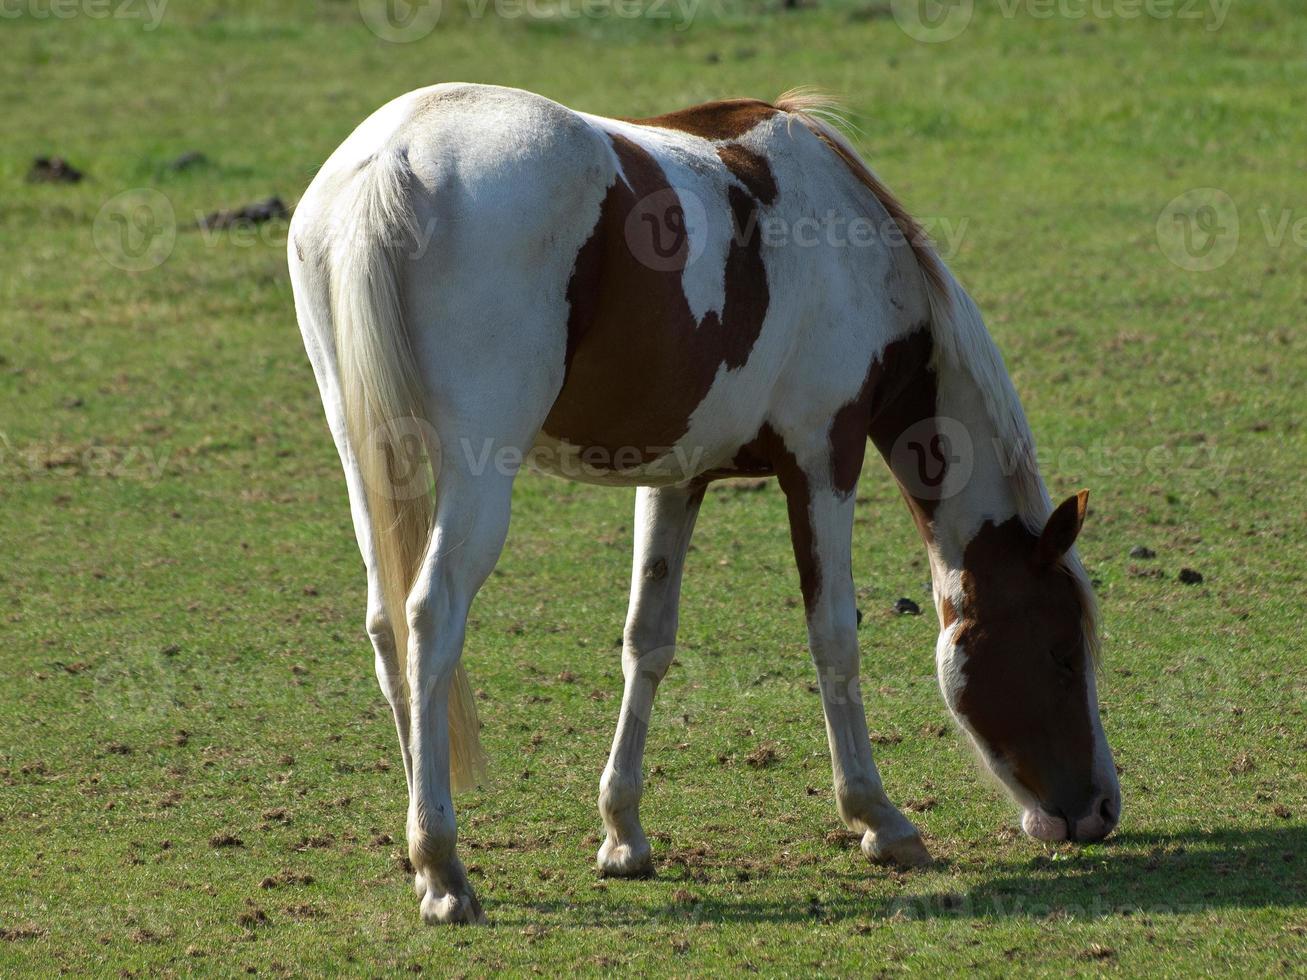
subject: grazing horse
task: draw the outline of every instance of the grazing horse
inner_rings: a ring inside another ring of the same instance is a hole
[[[935,652],[939,683],[950,712],[1024,812],[1023,829],[1041,840],[1099,840],[1119,819],[1119,785],[1100,722],[1095,685],[1096,617],[1092,592],[1073,545],[1087,511],[1084,491],[1054,509],[1039,473],[1022,407],[976,307],[903,209],[810,96],[716,102],[648,119],[617,120],[576,112],[538,95],[501,87],[449,83],[407,93],[371,115],[328,159],[295,210],[288,248],[297,315],[341,461],[368,581],[367,626],[380,685],[392,708],[409,786],[408,845],[425,921],[479,922],[484,916],[457,854],[451,789],[474,782],[482,762],[474,703],[460,661],[469,606],[498,559],[508,528],[512,482],[524,461],[552,474],[637,489],[632,590],[622,656],[625,691],[598,802],[606,832],[597,863],[606,875],[649,874],[652,852],[638,817],[643,752],[655,689],[672,661],[682,567],[706,483],[731,475],[776,475],[784,494],[825,717],[839,813],[872,860],[915,866],[930,859],[917,831],[887,797],[873,761],[861,699],[851,545],[856,486],[869,438],[890,465],[928,551],[940,630]]]

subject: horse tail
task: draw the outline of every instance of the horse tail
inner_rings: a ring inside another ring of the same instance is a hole
[[[399,274],[405,248],[417,241],[416,221],[410,200],[411,172],[405,151],[391,148],[381,152],[352,176],[352,192],[344,194],[335,216],[330,266],[331,304],[337,368],[348,438],[365,490],[380,588],[407,687],[408,627],[405,603],[432,538],[435,512],[434,434],[426,417],[424,389],[404,315]],[[448,709],[452,787],[459,790],[472,787],[485,769],[474,697],[461,661],[451,680]]]

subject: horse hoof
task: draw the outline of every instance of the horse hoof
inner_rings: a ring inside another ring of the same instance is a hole
[[[910,834],[885,841],[873,831],[869,831],[863,836],[862,849],[867,858],[874,863],[894,865],[905,868],[925,867],[932,863],[932,859],[920,836],[914,829]]]
[[[597,865],[600,872],[607,877],[642,878],[652,877],[654,873],[651,851],[648,844],[638,845],[614,845],[607,838],[597,855]]]
[[[486,920],[481,905],[474,892],[469,889],[466,893],[458,894],[453,892],[438,896],[431,892],[427,892],[421,901],[421,915],[424,922],[429,925],[451,924],[458,925],[476,925],[485,924]]]

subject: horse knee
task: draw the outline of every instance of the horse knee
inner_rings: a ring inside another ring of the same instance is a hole
[[[390,619],[384,608],[376,607],[368,609],[365,621],[365,629],[368,636],[380,656],[388,653],[393,656],[395,645],[394,635]]]
[[[669,668],[675,655],[674,638],[661,628],[645,628],[638,625],[628,625],[623,635],[623,666],[627,675],[646,675],[656,682],[661,680]]]

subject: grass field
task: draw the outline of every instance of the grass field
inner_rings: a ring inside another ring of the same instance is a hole
[[[439,27],[409,44],[379,40],[352,4],[171,3],[155,25],[144,6],[77,4],[65,19],[37,1],[7,6],[0,38],[0,669],[0,973],[529,971],[814,974],[983,972],[1279,975],[1307,964],[1307,735],[1304,638],[1307,497],[1304,88],[1307,6],[1242,0],[1228,8],[1103,5],[980,4],[958,38],[931,44],[909,37],[887,3],[759,14],[722,5],[688,19],[491,15],[448,1]],[[1123,774],[1124,821],[1110,840],[1091,847],[1041,845],[1018,834],[1014,809],[984,777],[952,729],[933,680],[934,617],[894,617],[897,596],[929,604],[927,562],[880,462],[863,474],[855,548],[869,718],[886,787],[925,832],[938,864],[909,874],[871,868],[840,829],[779,490],[723,487],[709,493],[687,569],[679,656],[656,707],[643,814],[661,872],[654,881],[601,881],[592,867],[601,829],[593,800],[617,712],[633,493],[522,477],[506,554],[475,606],[466,654],[495,767],[488,785],[459,799],[462,850],[492,925],[476,931],[422,928],[404,865],[404,778],[362,627],[364,587],[338,466],[293,318],[281,221],[249,233],[195,231],[196,215],[279,193],[290,204],[354,123],[395,93],[454,78],[524,86],[589,111],[636,116],[726,94],[768,97],[803,82],[845,93],[860,122],[859,146],[927,225],[981,304],[1027,404],[1054,496],[1090,485],[1094,504],[1080,546],[1105,610],[1104,723]],[[128,190],[173,212],[148,234],[147,265],[114,246],[112,210]],[[75,186],[26,183],[32,157],[57,153],[87,173]],[[756,770],[744,758],[769,742],[778,761]],[[206,160],[178,171],[168,164],[189,150]]]

